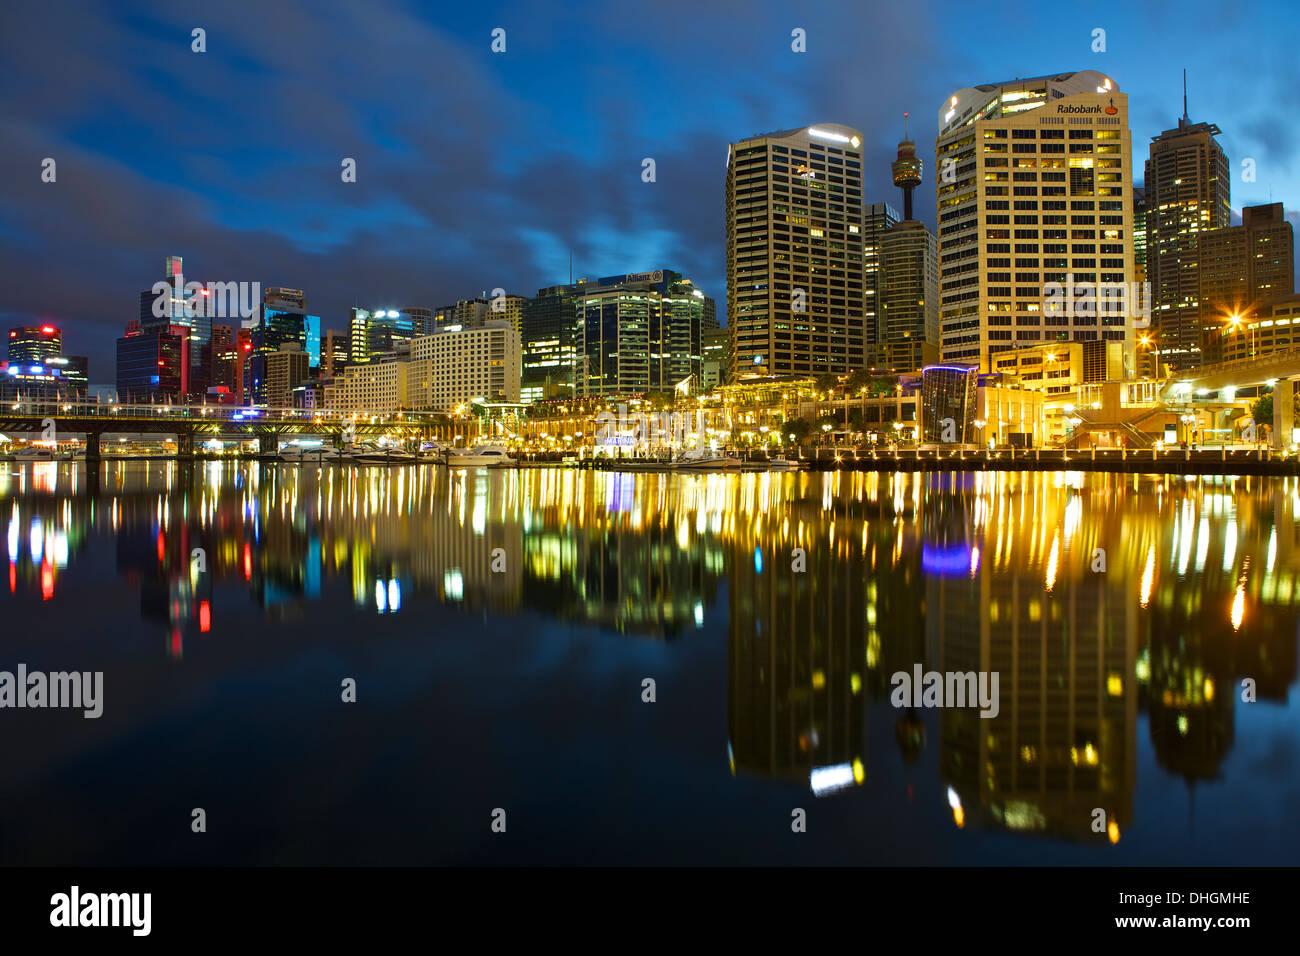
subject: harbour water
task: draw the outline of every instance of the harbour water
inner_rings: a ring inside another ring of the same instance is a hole
[[[7,586],[0,588],[0,671],[103,672],[101,717],[53,708],[0,708],[5,771],[0,777],[0,864],[840,863],[845,864],[1293,864],[1300,849],[1300,708],[1297,704],[1297,623],[1300,619],[1300,479],[1046,472],[933,473],[636,474],[550,468],[512,470],[156,462],[0,464],[0,522],[7,530]],[[968,708],[893,706],[892,676],[921,671],[998,673],[997,715]],[[203,809],[207,832],[193,831],[194,810]]]

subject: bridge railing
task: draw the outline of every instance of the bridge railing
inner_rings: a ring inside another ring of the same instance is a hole
[[[0,415],[16,415],[35,418],[154,421],[169,420],[202,423],[227,423],[237,425],[260,423],[337,426],[348,424],[430,425],[448,422],[447,416],[435,413],[412,411],[346,411],[322,409],[254,408],[239,406],[142,404],[93,402],[62,402],[51,399],[35,398],[4,402],[0,407]]]

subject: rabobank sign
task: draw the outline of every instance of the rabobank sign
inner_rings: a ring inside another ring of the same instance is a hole
[[[1106,105],[1098,104],[1080,104],[1060,103],[1056,104],[1056,114],[1082,115],[1094,115],[1103,114],[1113,116],[1119,112],[1112,97]]]

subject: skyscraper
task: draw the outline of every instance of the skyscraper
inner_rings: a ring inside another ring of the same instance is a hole
[[[529,402],[550,397],[570,396],[574,393],[575,375],[577,316],[576,305],[586,280],[576,283],[539,289],[536,296],[523,303],[521,322],[522,372],[521,401]]]
[[[939,110],[936,174],[941,296],[941,356],[944,361],[977,364],[988,372],[992,353],[1046,341],[1119,341],[1125,343],[1126,369],[1132,369],[1133,321],[1140,305],[1132,297],[1133,249],[1131,150],[1126,98],[1108,76],[1090,70],[969,87],[951,94]]]
[[[194,390],[191,378],[190,326],[178,325],[143,329],[137,319],[127,324],[125,335],[117,340],[116,377],[120,401],[153,403],[161,401],[183,403]]]
[[[887,203],[880,202],[865,205],[862,225],[863,251],[864,322],[866,346],[865,366],[886,366],[881,353],[885,338],[881,298],[883,288],[883,277],[881,271],[881,246],[885,232],[901,220],[899,213]]]
[[[924,224],[912,218],[912,191],[922,180],[922,165],[916,154],[915,143],[906,139],[898,144],[898,157],[891,167],[895,184],[903,190],[904,219],[888,227],[878,238],[878,266],[877,365],[905,372],[915,372],[938,358],[938,253],[936,237]]]
[[[304,292],[300,290],[272,287],[264,291],[258,324],[252,329],[251,340],[252,347],[248,365],[247,391],[252,405],[266,405],[270,402],[268,360],[271,355],[278,353],[285,344],[296,343],[306,355],[309,367],[318,367],[320,358],[320,317],[307,314]]]
[[[207,300],[207,292],[187,292],[185,287],[193,282],[207,287],[207,283],[185,279],[182,256],[166,256],[164,277],[149,290],[140,293],[140,330],[147,334],[162,332],[169,334],[176,327],[189,328],[188,338],[190,354],[187,364],[186,383],[192,394],[200,394],[206,390],[210,374],[204,364],[204,355],[210,351],[213,308]],[[165,290],[160,287],[165,283],[169,288]]]
[[[700,389],[702,365],[701,329],[716,324],[715,304],[689,281],[670,269],[608,277],[584,285],[576,305],[578,336],[576,343],[580,394],[610,394],[655,391],[670,393],[689,378],[694,391]]]
[[[7,355],[9,362],[24,365],[42,364],[46,359],[60,356],[62,352],[62,331],[56,327],[51,325],[16,327],[9,330]]]
[[[1242,225],[1224,227],[1203,232],[1199,238],[1200,293],[1200,327],[1207,332],[1251,311],[1266,300],[1295,292],[1293,225],[1285,219],[1282,203],[1242,208]]]
[[[1190,123],[1184,93],[1184,113],[1176,126],[1153,138],[1145,168],[1146,247],[1147,277],[1151,284],[1152,319],[1160,361],[1177,369],[1199,364],[1202,341],[1199,237],[1206,231],[1230,225],[1230,181],[1227,156],[1215,138],[1221,131],[1214,123]]]
[[[415,337],[430,334],[434,328],[434,311],[426,308],[386,309],[370,310],[353,307],[352,312],[349,341],[350,352],[349,365],[368,363],[374,355],[392,352],[408,346]]]
[[[341,373],[348,363],[349,359],[349,332],[345,330],[328,330],[323,333],[320,370],[322,378],[331,378]]]
[[[845,125],[823,124],[751,137],[729,145],[726,184],[727,326],[732,332],[732,373],[792,376],[848,371],[865,366],[868,342],[864,315],[861,133]]]

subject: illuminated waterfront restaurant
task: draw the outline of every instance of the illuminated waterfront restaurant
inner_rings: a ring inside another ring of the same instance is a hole
[[[833,418],[837,422],[828,429],[831,438],[848,433],[861,433],[878,441],[893,441],[913,438],[917,401],[915,376],[879,376],[874,385],[853,389],[841,385],[831,389],[819,388],[815,379],[779,380],[775,378],[724,386],[719,390],[722,423],[745,445],[777,441],[781,426],[797,417],[815,425],[821,418]]]

